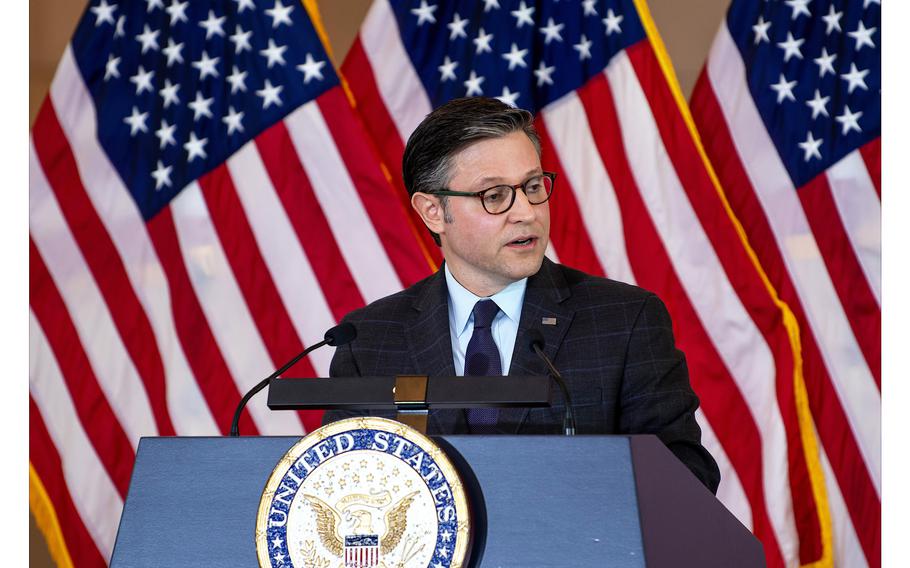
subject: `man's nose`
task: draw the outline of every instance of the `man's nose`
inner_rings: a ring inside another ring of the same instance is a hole
[[[523,221],[532,219],[534,216],[534,206],[529,201],[525,192],[521,189],[517,189],[514,202],[508,213],[511,221]]]

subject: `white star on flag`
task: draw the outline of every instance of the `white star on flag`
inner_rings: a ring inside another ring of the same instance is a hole
[[[519,91],[514,93],[509,90],[508,86],[504,86],[503,89],[502,94],[496,98],[502,102],[509,105],[513,107],[517,107],[517,99],[520,95]]]
[[[849,106],[845,105],[843,113],[834,119],[842,125],[842,135],[847,135],[852,130],[859,132],[863,132],[858,123],[858,119],[862,117],[863,111],[851,112]]]
[[[858,23],[858,28],[854,31],[846,33],[847,35],[855,39],[855,47],[856,51],[860,51],[862,47],[867,45],[875,49],[875,45],[872,40],[871,37],[877,29],[876,27],[866,28],[861,19]]]
[[[770,42],[768,31],[771,25],[771,21],[765,21],[762,15],[759,15],[759,18],[756,24],[752,26],[752,28],[755,34],[754,40],[754,44],[758,46],[762,41],[766,42]]]
[[[811,13],[808,8],[808,4],[810,0],[787,0],[786,4],[792,8],[791,20],[796,20],[800,14],[804,14],[808,17],[811,17]]]
[[[579,60],[589,59],[592,57],[591,53],[591,49],[593,42],[587,38],[585,34],[582,34],[580,40],[578,44],[573,45],[573,47],[579,54]]]
[[[207,19],[199,22],[199,26],[203,27],[206,31],[205,40],[210,39],[212,35],[219,35],[223,37],[225,33],[223,29],[223,24],[226,19],[226,16],[216,17],[213,10],[209,10]]]
[[[584,11],[583,16],[596,16],[597,12],[595,6],[597,0],[583,0],[582,4]]]
[[[110,77],[119,78],[120,74],[118,68],[121,58],[116,56],[115,58],[113,54],[109,54],[108,59],[105,66],[105,71],[104,80],[107,81]]]
[[[184,60],[181,53],[184,43],[174,43],[173,38],[168,38],[168,45],[162,51],[167,57],[167,66],[170,67],[175,61],[182,64]]]
[[[797,80],[790,81],[788,82],[785,78],[782,72],[778,83],[771,85],[771,89],[777,92],[777,103],[780,104],[785,99],[795,100],[792,90],[797,84]]]
[[[178,84],[172,84],[170,79],[165,78],[165,86],[158,91],[163,100],[163,106],[166,110],[171,104],[179,104],[179,98],[177,95],[180,85]]]
[[[544,84],[552,85],[553,81],[551,75],[555,70],[555,66],[546,66],[545,62],[541,60],[538,69],[534,70],[534,73],[537,78],[537,86],[540,87]]]
[[[810,130],[808,133],[806,141],[799,143],[798,145],[804,152],[804,161],[808,162],[812,158],[822,159],[819,149],[824,140],[822,139],[815,140]]]
[[[165,119],[162,119],[160,128],[154,132],[159,139],[159,149],[163,149],[169,144],[177,145],[174,137],[174,133],[176,129],[176,125],[169,125]]]
[[[229,113],[221,119],[227,125],[228,131],[228,135],[232,135],[236,131],[243,132],[244,130],[241,122],[244,116],[244,112],[236,112],[232,106],[229,106]]]
[[[141,53],[145,54],[149,49],[158,50],[159,46],[157,39],[160,32],[159,30],[152,31],[146,23],[142,34],[139,34],[134,38],[142,44]]]
[[[805,39],[795,39],[791,32],[787,32],[787,37],[786,41],[777,43],[777,46],[784,50],[784,62],[788,62],[793,55],[800,59],[804,58],[799,47],[804,43]]]
[[[172,166],[165,167],[162,162],[163,161],[157,160],[157,167],[151,174],[155,181],[155,189],[159,190],[164,186],[171,186],[170,174],[172,170]]]
[[[323,80],[323,76],[321,70],[326,63],[323,61],[315,61],[311,54],[312,53],[307,53],[303,64],[297,65],[297,69],[303,73],[304,73],[304,84],[308,84],[311,79]]]
[[[235,33],[229,36],[229,40],[235,45],[235,54],[239,54],[246,50],[252,51],[252,48],[250,42],[250,36],[252,35],[252,31],[244,31],[238,23],[235,28]]]
[[[812,109],[812,119],[816,119],[819,114],[822,114],[827,117],[829,116],[826,105],[830,99],[830,96],[821,97],[819,89],[816,88],[813,99],[806,101],[806,105]]]
[[[123,119],[124,122],[130,126],[130,135],[134,137],[137,132],[147,132],[147,128],[145,121],[148,115],[148,112],[139,112],[137,107],[133,105],[131,115]]]
[[[147,6],[147,13],[151,13],[156,8],[164,9],[163,0],[146,0]]]
[[[251,10],[255,10],[255,5],[254,0],[233,0],[238,3],[238,14],[242,14],[247,7]]]
[[[453,16],[453,21],[446,25],[450,31],[449,41],[452,41],[459,37],[468,37],[465,28],[469,24],[469,19],[462,19],[456,11]]]
[[[615,14],[612,9],[608,9],[607,13],[607,17],[603,18],[602,21],[606,27],[605,33],[609,36],[614,32],[621,34],[622,32],[620,25],[624,17],[624,16]]]
[[[477,76],[476,72],[472,70],[469,75],[469,79],[463,83],[467,90],[466,96],[483,95],[481,85],[485,79],[483,76]]]
[[[166,10],[170,17],[170,23],[172,27],[177,23],[183,21],[185,22],[189,20],[186,15],[186,9],[189,1],[180,2],[179,0],[172,0],[171,5],[166,8]]]
[[[198,139],[194,132],[190,132],[190,138],[188,142],[183,145],[188,154],[187,162],[191,162],[198,157],[204,160],[208,157],[204,149],[204,148],[207,143],[207,138]]]
[[[257,96],[262,97],[263,110],[266,109],[273,104],[277,106],[282,106],[282,102],[280,96],[280,94],[283,89],[282,85],[273,86],[270,81],[266,78],[264,87],[261,89],[256,91]]]
[[[831,32],[836,29],[840,33],[842,30],[840,24],[840,20],[842,16],[842,12],[836,12],[833,4],[829,5],[829,13],[821,18],[826,24],[826,35],[830,35]]]
[[[210,58],[205,50],[203,50],[200,60],[192,62],[192,66],[200,72],[199,80],[203,80],[208,76],[218,77],[216,66],[220,59],[219,57]]]
[[[226,77],[231,86],[231,94],[234,94],[237,90],[245,92],[246,90],[245,80],[247,75],[246,71],[241,72],[235,64],[232,69],[232,73]]]
[[[482,27],[479,29],[478,36],[473,41],[476,47],[476,54],[480,54],[486,52],[493,52],[490,43],[494,36],[495,35],[486,33]]]
[[[418,26],[422,26],[425,22],[432,23],[436,23],[435,17],[433,14],[438,7],[437,5],[428,5],[426,0],[421,0],[420,6],[417,8],[411,9],[411,13],[418,17]]]
[[[117,9],[117,5],[109,5],[106,0],[100,0],[99,6],[95,6],[90,9],[95,15],[96,19],[95,23],[96,27],[106,22],[114,25],[113,12]]]
[[[518,10],[514,10],[509,13],[516,18],[516,27],[521,28],[524,24],[535,25],[532,16],[535,10],[535,6],[528,7],[525,1],[522,0]]]
[[[860,87],[865,90],[869,90],[864,80],[869,71],[870,70],[857,70],[855,63],[851,63],[849,72],[841,75],[842,79],[848,82],[848,94],[852,94],[856,87]]]
[[[548,18],[547,25],[538,30],[545,36],[545,45],[548,45],[554,39],[560,42],[564,41],[560,32],[566,25],[562,23],[556,24],[552,18]]]
[[[819,77],[821,78],[825,76],[826,72],[829,72],[833,75],[837,75],[833,66],[833,61],[837,58],[837,54],[828,54],[827,49],[823,46],[820,57],[816,58],[813,60],[819,67]]]
[[[194,101],[187,104],[189,108],[194,111],[194,122],[199,120],[200,117],[204,116],[207,118],[212,118],[212,113],[210,107],[214,100],[214,98],[204,98],[201,92],[197,92]]]
[[[136,96],[147,90],[152,92],[153,88],[151,82],[155,72],[153,71],[145,71],[144,67],[140,65],[135,76],[130,77],[130,81],[136,85]]]
[[[283,54],[286,50],[288,46],[279,46],[275,44],[274,40],[270,38],[268,41],[268,48],[259,51],[261,55],[267,58],[267,68],[271,69],[275,63],[282,65],[286,64]]]
[[[458,66],[459,62],[457,61],[453,61],[446,55],[443,64],[438,66],[438,70],[440,71],[441,75],[440,81],[444,82],[448,80],[455,80],[456,76],[454,70]]]
[[[278,28],[281,24],[285,24],[291,27],[292,23],[290,16],[290,13],[293,9],[293,5],[285,6],[282,4],[281,0],[275,0],[275,3],[273,7],[265,10],[265,13],[272,18],[272,25],[273,29]]]
[[[117,38],[125,36],[125,29],[126,15],[121,15],[117,20],[115,28],[114,37]]]
[[[519,49],[515,43],[512,43],[510,51],[511,52],[502,54],[502,58],[508,60],[509,63],[508,68],[511,72],[516,66],[527,67],[524,58],[528,51],[528,49]]]
[[[492,8],[500,9],[500,5],[498,0],[483,0],[485,5],[484,6],[484,13],[489,12]]]

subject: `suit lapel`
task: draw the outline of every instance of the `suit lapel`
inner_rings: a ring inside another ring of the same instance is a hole
[[[565,305],[565,301],[570,297],[571,293],[563,275],[557,266],[545,257],[543,263],[537,274],[529,278],[525,296],[509,373],[510,376],[520,376],[547,375],[547,367],[529,347],[527,333],[528,329],[537,329],[542,333],[545,342],[544,351],[551,360],[555,359],[567,331],[574,316],[574,310]],[[499,429],[506,433],[517,434],[521,423],[526,419],[529,408],[509,408],[500,410],[499,421]]]
[[[414,311],[406,333],[412,360],[412,367],[422,374],[435,377],[455,377],[455,372],[448,315],[448,294],[443,269],[441,268],[429,279],[412,304]],[[467,430],[464,410],[446,410],[435,410],[430,413],[430,424],[432,429],[443,434],[458,433]]]

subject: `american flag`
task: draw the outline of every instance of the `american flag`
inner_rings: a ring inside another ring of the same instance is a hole
[[[803,366],[810,407],[818,437],[832,523],[835,562],[849,567],[881,564],[881,173],[881,8],[879,0],[755,2],[735,0],[721,26],[691,101],[694,117],[727,195],[775,289],[795,313],[801,333]]]
[[[698,414],[704,442],[721,466],[720,500],[763,541],[769,566],[830,565],[833,559],[829,505],[800,363],[801,347],[797,322],[755,255],[728,204],[708,162],[644,0],[583,0],[579,2],[512,0],[456,1],[412,0],[375,0],[341,70],[395,180],[406,138],[427,112],[453,96],[491,95],[534,112],[543,143],[543,168],[559,172],[560,188],[551,202],[551,257],[588,272],[638,284],[660,295],[673,317],[678,344],[687,356],[691,380],[703,404]]]
[[[373,568],[379,565],[379,556],[380,552],[378,535],[346,535],[344,542],[344,568]]]
[[[319,24],[304,4],[283,0],[186,1],[92,0],[63,56],[30,136],[30,492],[32,509],[59,565],[103,566],[110,556],[140,436],[225,434],[241,394],[305,347],[314,343],[347,312],[419,280],[433,269],[339,80],[320,37]],[[299,434],[319,424],[319,414],[269,413],[263,397],[254,401],[241,427],[246,434]],[[297,376],[326,375],[332,351],[324,348],[289,372]]]

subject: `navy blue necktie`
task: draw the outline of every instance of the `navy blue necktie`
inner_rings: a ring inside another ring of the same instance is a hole
[[[494,319],[499,311],[499,307],[493,300],[479,300],[473,308],[474,330],[466,350],[464,376],[491,376],[502,375],[502,368],[500,354],[492,335],[492,324]],[[492,408],[481,408],[477,409],[468,409],[467,416],[471,433],[486,434],[495,432],[495,427],[498,415],[498,409]]]

